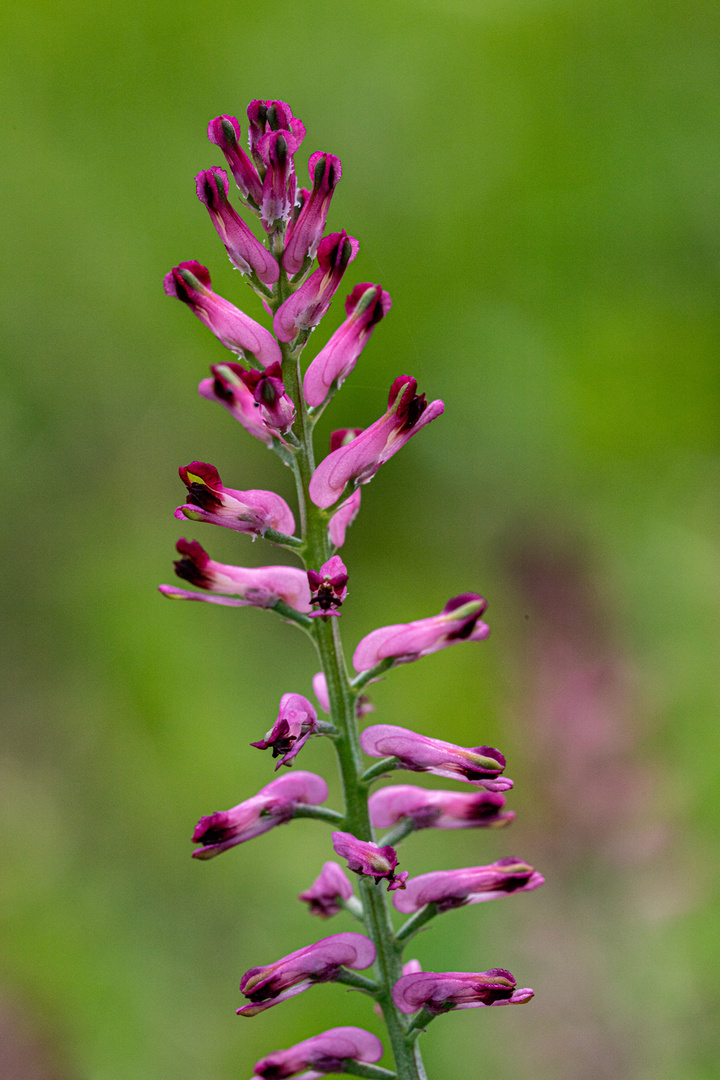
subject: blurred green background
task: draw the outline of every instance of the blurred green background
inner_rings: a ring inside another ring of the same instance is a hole
[[[346,282],[381,281],[395,302],[322,428],[368,424],[380,414],[392,379],[409,372],[447,411],[363,490],[363,509],[343,551],[352,579],[342,625],[349,648],[374,626],[433,614],[456,592],[479,589],[488,597],[492,638],[408,665],[375,689],[376,720],[507,752],[518,821],[505,833],[416,834],[402,849],[411,874],[521,855],[545,871],[549,883],[540,892],[447,914],[412,949],[428,970],[508,968],[537,994],[528,1008],[462,1012],[439,1019],[423,1039],[429,1077],[670,1080],[719,1077],[717,1026],[720,985],[718,900],[718,457],[720,9],[708,0],[399,0],[394,4],[186,3],[6,1],[2,9],[2,194],[5,267],[0,303],[4,355],[0,420],[5,499],[3,740],[0,756],[0,1071],[7,1080],[246,1080],[258,1056],[341,1022],[381,1029],[364,997],[324,985],[248,1022],[234,1017],[241,973],[351,924],[348,915],[320,925],[295,899],[332,851],[324,824],[299,821],[204,865],[190,860],[190,832],[201,814],[232,806],[272,778],[269,758],[247,747],[270,726],[283,691],[309,692],[315,661],[303,636],[265,613],[166,603],[155,590],[171,573],[181,463],[213,461],[228,485],[292,492],[289,474],[194,388],[224,352],[202,325],[161,291],[164,273],[191,257],[209,266],[217,289],[262,319],[259,305],[230,266],[194,190],[193,175],[223,158],[204,136],[210,117],[243,111],[250,98],[286,98],[308,127],[299,167],[316,148],[338,153],[345,169],[329,219],[361,240]],[[262,564],[274,555],[246,538],[199,526],[189,530],[221,560]],[[331,773],[331,749],[319,740],[304,749],[302,767]],[[316,338],[322,342],[342,317],[339,298]]]

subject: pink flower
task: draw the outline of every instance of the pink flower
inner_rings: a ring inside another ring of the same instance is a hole
[[[310,406],[320,406],[335,383],[339,387],[353,370],[362,351],[369,340],[376,325],[391,309],[391,297],[378,285],[363,283],[356,286],[346,300],[345,306],[348,317],[310,364],[304,378],[303,388],[305,399]]]
[[[179,263],[164,279],[165,292],[185,302],[201,321],[206,325],[226,348],[263,366],[282,360],[280,347],[271,334],[263,327],[222,297],[212,291],[210,274],[206,268],[196,261]]]
[[[357,254],[359,247],[358,241],[343,232],[328,235],[320,243],[317,254],[319,267],[310,276],[277,310],[273,324],[275,335],[280,341],[290,342],[303,330],[314,328],[326,313],[347,267]]]
[[[259,208],[262,196],[262,182],[254,165],[246,153],[239,145],[241,130],[237,118],[224,115],[210,121],[207,132],[209,141],[220,147],[242,195],[252,203],[254,207]]]
[[[295,524],[293,514],[285,501],[273,492],[258,490],[241,491],[223,486],[217,469],[212,465],[193,461],[189,466],[179,468],[179,474],[188,491],[188,502],[175,510],[175,517],[214,523],[254,536],[263,536],[269,528],[289,536],[294,533]]]
[[[371,1063],[377,1062],[383,1055],[382,1044],[376,1036],[360,1028],[350,1026],[334,1028],[296,1044],[289,1049],[273,1052],[255,1064],[255,1076],[250,1080],[285,1080],[298,1075],[301,1071],[310,1068],[310,1072],[303,1073],[301,1080],[315,1080],[329,1073],[341,1073],[345,1071],[344,1063],[348,1061]]]
[[[492,791],[503,791],[512,787],[512,781],[500,776],[506,765],[505,757],[496,749],[484,746],[467,749],[451,743],[421,735],[404,728],[391,725],[374,725],[362,732],[360,738],[361,748],[370,756],[378,758],[395,757],[399,759],[399,767],[418,772],[429,772],[433,774],[478,785]]]
[[[253,392],[248,389],[242,380],[241,375],[245,370],[240,364],[232,362],[211,366],[213,377],[202,380],[198,389],[200,395],[207,399],[221,404],[245,429],[248,433],[268,445],[272,444],[274,432],[267,427],[259,413]]]
[[[253,395],[255,406],[264,425],[274,433],[285,434],[290,430],[295,418],[295,408],[291,398],[287,395],[282,378],[281,363],[273,363],[263,371],[253,370],[247,371],[238,366],[237,373],[240,380]]]
[[[393,989],[393,999],[398,1009],[408,1015],[422,1008],[435,1015],[455,1008],[462,1009],[525,1003],[534,996],[531,989],[516,989],[516,980],[507,969],[491,969],[480,973],[451,972],[439,973],[425,972],[403,975],[396,983]]]
[[[266,230],[271,231],[281,222],[286,222],[290,219],[295,201],[296,187],[296,179],[293,156],[302,141],[287,130],[273,130],[260,137],[257,143],[257,149],[265,167],[261,205],[261,219]]]
[[[299,895],[298,899],[309,903],[309,914],[326,918],[334,915],[343,909],[338,900],[348,899],[353,896],[353,888],[345,873],[335,861],[327,861],[323,866],[321,873],[310,888]]]
[[[484,640],[490,632],[489,627],[478,619],[486,607],[486,601],[476,593],[465,593],[450,600],[438,615],[404,624],[395,624],[374,630],[359,642],[354,654],[353,663],[357,671],[368,671],[384,660],[393,659],[393,665],[413,661],[460,641],[475,641]]]
[[[213,223],[233,265],[243,273],[254,272],[261,281],[268,285],[274,284],[280,275],[277,261],[264,245],[259,241],[229,203],[228,198],[228,182],[226,174],[222,169],[214,167],[201,171],[196,178],[196,189],[199,200],[206,205]]]
[[[514,858],[503,858],[489,865],[446,871],[437,871],[421,875],[409,880],[403,893],[399,893],[392,899],[398,912],[408,914],[418,911],[427,904],[434,903],[440,912],[461,906],[490,900],[522,891],[531,891],[544,883],[544,878],[528,864]]]
[[[176,546],[181,558],[174,563],[177,576],[201,588],[223,596],[209,596],[164,585],[158,587],[164,595],[177,599],[199,600],[231,606],[253,606],[270,608],[280,601],[301,612],[310,612],[310,596],[305,573],[300,569],[281,565],[250,568],[239,567],[212,561],[198,542],[181,539]]]
[[[343,546],[346,536],[346,531],[356,518],[360,510],[361,492],[358,490],[351,495],[338,509],[331,517],[328,528],[330,539],[335,548]]]
[[[369,797],[368,805],[372,824],[377,828],[389,828],[406,818],[411,820],[416,830],[427,828],[456,829],[478,827],[501,827],[510,823],[515,817],[515,812],[502,810],[507,800],[501,793],[488,791],[461,792],[426,789],[411,785],[391,785],[378,790]]]
[[[340,159],[334,155],[321,152],[316,152],[311,155],[308,166],[312,189],[303,203],[300,213],[288,232],[283,260],[283,267],[290,276],[297,274],[302,268],[306,257],[314,257],[323,234],[334,189],[342,174]]]
[[[259,149],[259,143],[263,136],[269,132],[283,130],[293,135],[298,146],[302,143],[305,135],[305,128],[302,122],[293,116],[291,108],[287,103],[277,100],[264,101],[256,99],[247,106],[247,114],[249,121],[249,140],[251,153],[256,162],[264,171],[265,165]]]
[[[310,569],[307,573],[308,581],[311,592],[311,602],[318,605],[319,610],[313,612],[311,617],[327,617],[328,615],[339,616],[339,612],[335,609],[341,606],[346,598],[348,576],[346,568],[340,557],[335,555],[321,567],[319,573]]]
[[[361,875],[370,876],[376,881],[387,879],[389,892],[405,888],[405,882],[410,874],[406,871],[396,875],[395,871],[398,861],[397,854],[391,846],[380,847],[372,842],[359,840],[349,832],[332,832],[333,847],[336,853],[347,859],[349,869]]]
[[[294,952],[272,964],[251,969],[243,976],[240,986],[241,992],[248,998],[250,1003],[237,1010],[238,1015],[253,1016],[307,989],[315,983],[334,981],[342,972],[343,967],[359,971],[368,967],[375,961],[376,951],[371,941],[361,933],[341,933],[328,937]]]
[[[273,758],[282,757],[276,766],[276,771],[283,765],[292,766],[293,760],[312,734],[318,730],[316,710],[306,698],[296,693],[286,693],[281,698],[278,716],[272,728],[261,741],[249,745],[263,750],[273,747]]]
[[[414,378],[403,376],[393,382],[388,399],[388,411],[378,420],[351,441],[330,453],[315,470],[309,486],[310,497],[318,507],[327,508],[333,505],[343,494],[348,484],[361,485],[370,481],[383,463],[389,460],[415,433],[444,412],[444,404],[439,399],[427,404],[425,396],[416,394],[417,383]]]
[[[292,818],[297,806],[308,804],[316,805],[324,802],[328,794],[327,786],[322,777],[309,772],[297,771],[292,774],[286,774],[270,782],[255,795],[229,810],[201,817],[193,835],[193,841],[204,845],[193,852],[193,857],[203,860],[211,858],[232,847],[262,834]]]

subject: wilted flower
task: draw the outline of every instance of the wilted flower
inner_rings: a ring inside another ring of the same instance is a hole
[[[367,484],[374,476],[382,464],[388,460],[416,433],[444,411],[444,403],[439,399],[427,404],[424,395],[416,395],[417,383],[414,378],[403,376],[395,380],[389,393],[387,413],[346,444],[331,452],[316,469],[310,482],[309,493],[313,503],[322,508],[329,508],[342,496],[348,484]]]
[[[377,828],[389,828],[406,818],[412,822],[415,830],[427,828],[456,829],[479,827],[497,828],[509,824],[515,817],[514,811],[505,811],[506,797],[499,792],[487,791],[462,792],[428,789],[410,785],[390,785],[376,791],[369,797],[368,806],[372,823]]]
[[[395,624],[374,630],[360,641],[353,656],[353,664],[358,672],[371,669],[384,660],[392,659],[393,665],[413,661],[461,641],[483,641],[490,632],[489,627],[479,618],[487,606],[486,601],[478,594],[464,593],[448,601],[440,614],[405,624]]]
[[[393,987],[393,999],[399,1010],[409,1015],[423,1008],[435,1015],[455,1008],[462,1009],[524,1003],[534,996],[531,988],[516,989],[516,981],[510,972],[505,969],[492,969],[479,973],[449,972],[442,973],[422,972],[402,976]]]
[[[511,857],[501,859],[488,865],[445,871],[435,871],[412,878],[407,882],[405,890],[392,898],[398,912],[409,914],[419,910],[429,903],[435,903],[439,912],[462,906],[490,900],[522,891],[531,891],[544,883],[544,878],[527,863]]]
[[[291,766],[295,757],[311,735],[318,730],[316,710],[304,696],[296,693],[286,693],[281,698],[278,717],[272,728],[261,741],[249,745],[263,750],[273,747],[273,758],[282,757],[276,766],[276,772],[282,765]]]
[[[391,725],[375,725],[366,729],[360,736],[361,748],[370,756],[379,758],[396,757],[400,767],[413,771],[424,772],[476,784],[491,791],[503,791],[512,787],[513,781],[500,776],[506,765],[505,757],[495,748],[484,746],[465,748],[451,743],[421,735],[408,729]]]
[[[353,896],[353,888],[342,868],[335,861],[326,861],[323,866],[321,873],[309,889],[299,894],[298,899],[308,903],[310,914],[326,918],[336,914],[342,910],[341,900],[348,899]]]
[[[332,834],[333,847],[336,853],[347,859],[349,869],[361,875],[370,876],[376,881],[387,879],[389,892],[405,888],[405,882],[409,875],[407,871],[395,875],[398,859],[395,851],[390,845],[381,847],[371,841],[361,841],[350,833],[337,831]]]
[[[179,519],[185,518],[217,524],[254,536],[263,536],[269,528],[286,535],[292,535],[295,527],[293,514],[285,501],[273,492],[258,490],[241,491],[223,486],[217,469],[208,463],[193,462],[189,466],[179,468],[179,474],[188,491],[188,501],[176,509],[175,517]]]
[[[375,961],[376,951],[372,942],[361,933],[340,933],[326,938],[296,951],[270,965],[252,968],[243,976],[240,986],[241,991],[251,1002],[237,1010],[238,1015],[253,1016],[307,989],[315,983],[334,981],[342,972],[343,967],[359,971],[368,967]]]
[[[285,1080],[298,1075],[302,1070],[310,1068],[310,1072],[304,1073],[301,1080],[314,1080],[327,1074],[344,1072],[344,1062],[351,1061],[371,1063],[379,1061],[383,1054],[382,1044],[375,1035],[356,1027],[337,1027],[298,1043],[288,1049],[274,1052],[257,1062],[255,1066],[255,1076],[250,1080]]]
[[[201,817],[193,835],[193,841],[204,845],[193,853],[193,857],[204,860],[214,857],[229,848],[258,836],[291,819],[298,805],[307,804],[318,805],[326,800],[328,793],[327,785],[322,777],[309,772],[298,771],[280,777],[270,782],[255,795],[229,810]]]

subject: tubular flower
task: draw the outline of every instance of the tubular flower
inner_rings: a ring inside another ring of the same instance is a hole
[[[245,385],[240,375],[245,369],[238,363],[230,362],[211,366],[212,377],[201,381],[198,388],[199,394],[206,399],[221,404],[245,429],[249,434],[270,446],[273,441],[274,433],[265,424],[259,414],[253,393]]]
[[[489,634],[490,628],[479,619],[486,607],[486,601],[476,593],[465,593],[450,600],[438,615],[404,624],[396,624],[379,628],[360,640],[353,657],[353,663],[357,671],[362,672],[371,669],[384,660],[392,659],[393,665],[410,662],[461,641],[483,641]]]
[[[290,227],[283,257],[283,267],[290,276],[297,274],[302,268],[306,257],[314,258],[323,234],[334,189],[342,174],[341,160],[334,155],[321,152],[311,154],[308,167],[313,190],[301,189],[306,193],[298,216]]]
[[[269,131],[258,140],[257,148],[265,167],[261,205],[261,217],[264,227],[269,231],[277,227],[278,223],[287,222],[290,218],[294,207],[296,190],[296,178],[293,156],[302,141],[286,130]]]
[[[259,143],[263,136],[269,132],[283,130],[294,136],[298,146],[302,143],[305,135],[305,127],[302,122],[293,116],[291,108],[287,103],[277,100],[264,101],[256,99],[251,102],[246,110],[249,122],[249,142],[252,156],[264,174],[265,165],[259,149]]]
[[[391,297],[378,285],[363,283],[356,286],[346,300],[345,306],[348,317],[310,364],[304,377],[303,390],[306,401],[311,406],[320,406],[335,383],[338,388],[353,370],[362,351],[369,340],[376,325],[391,309]]]
[[[292,818],[298,805],[309,804],[315,805],[324,802],[328,794],[327,786],[323,778],[310,772],[298,771],[274,780],[261,789],[257,794],[229,810],[201,817],[193,835],[193,841],[204,845],[193,852],[193,857],[203,860],[209,859],[232,847],[262,834]]]
[[[380,847],[372,842],[359,840],[349,832],[332,832],[332,839],[335,853],[347,859],[349,869],[360,875],[370,876],[377,882],[382,879],[388,879],[388,892],[405,888],[405,883],[409,875],[407,871],[395,874],[398,861],[397,854],[391,846]]]
[[[309,889],[299,894],[298,899],[309,904],[309,914],[327,918],[334,915],[342,910],[341,900],[348,899],[353,896],[353,888],[345,873],[335,861],[326,861],[323,866],[321,873]]]
[[[354,522],[360,510],[361,492],[358,490],[351,495],[338,509],[331,518],[328,526],[328,530],[331,542],[335,548],[342,547],[345,541],[347,528]]]
[[[288,1049],[274,1052],[257,1062],[255,1066],[255,1076],[250,1080],[285,1080],[298,1075],[302,1070],[310,1068],[310,1072],[303,1073],[301,1080],[315,1080],[329,1073],[341,1073],[345,1071],[344,1064],[348,1061],[371,1063],[377,1062],[383,1055],[382,1044],[376,1036],[360,1028],[349,1026],[334,1028],[296,1044]]]
[[[182,590],[163,584],[158,588],[165,595],[175,599],[199,600],[229,606],[253,606],[268,608],[281,601],[301,612],[310,612],[310,596],[305,573],[297,568],[279,565],[262,567],[246,568],[217,562],[211,559],[198,542],[180,539],[176,546],[181,558],[174,563],[177,576],[209,592],[226,595],[210,596],[195,592]]]
[[[446,871],[437,871],[421,875],[408,881],[404,892],[395,896],[392,901],[399,912],[409,914],[419,910],[428,903],[435,903],[439,912],[466,905],[487,901],[521,891],[531,891],[544,883],[544,878],[527,863],[510,857],[501,859],[489,865]]]
[[[340,613],[336,609],[342,605],[347,596],[347,586],[348,576],[346,568],[340,557],[335,555],[321,567],[319,573],[310,569],[307,573],[308,583],[311,590],[311,602],[318,605],[319,610],[313,612],[311,617],[326,617],[330,615],[339,617]]]
[[[370,796],[368,804],[372,824],[377,828],[389,828],[406,818],[412,822],[415,830],[427,828],[456,829],[479,827],[498,828],[509,824],[515,817],[514,811],[503,811],[507,799],[501,793],[488,791],[464,792],[430,790],[411,785],[391,785],[378,790]]]
[[[316,710],[304,696],[296,693],[286,693],[281,698],[278,716],[272,728],[261,741],[249,744],[253,747],[264,750],[272,747],[274,758],[280,757],[281,759],[276,766],[276,772],[282,764],[291,767],[294,759],[311,735],[318,731]]]
[[[281,363],[272,363],[264,372],[256,370],[247,371],[238,365],[237,375],[246,388],[252,393],[256,408],[264,425],[274,433],[285,434],[290,430],[295,418],[295,408],[292,400],[286,392],[282,378]]]
[[[293,514],[285,501],[273,492],[258,490],[241,491],[223,486],[217,469],[208,463],[192,462],[189,466],[179,468],[179,474],[188,491],[188,502],[175,510],[175,517],[179,519],[185,518],[221,525],[254,536],[263,536],[269,528],[289,536],[294,533],[295,524]]]
[[[380,758],[395,756],[399,762],[398,766],[415,772],[429,772],[433,774],[478,785],[491,791],[504,791],[512,787],[513,781],[499,775],[504,771],[506,762],[504,756],[496,749],[485,746],[464,748],[451,743],[421,735],[404,728],[391,725],[374,725],[362,732],[360,738],[361,747],[368,756]]]
[[[255,208],[259,208],[262,196],[262,183],[255,166],[240,145],[241,129],[237,118],[225,114],[210,121],[207,134],[209,140],[221,149],[238,187],[243,197],[250,200]]]
[[[187,304],[196,315],[213,333],[226,348],[263,366],[282,360],[281,353],[277,342],[266,329],[222,297],[212,291],[210,274],[206,268],[196,261],[188,261],[180,264],[165,276],[164,287],[167,295],[174,296]]]
[[[315,470],[309,485],[309,494],[316,506],[323,508],[331,507],[341,496],[349,483],[356,485],[368,483],[374,476],[382,464],[388,460],[416,433],[444,411],[444,403],[438,399],[428,404],[424,395],[416,395],[417,383],[414,378],[403,376],[395,380],[390,390],[387,412],[350,442],[331,452]]]
[[[291,342],[301,330],[307,330],[315,327],[326,313],[348,265],[356,257],[359,247],[358,241],[343,232],[330,234],[321,241],[317,253],[318,267],[302,285],[278,309],[274,317],[273,325],[276,336],[280,341]]]
[[[201,171],[196,178],[196,189],[198,197],[207,208],[213,223],[233,265],[243,273],[254,272],[261,281],[268,285],[275,284],[279,275],[279,268],[276,260],[268,250],[255,236],[228,201],[228,181],[225,172],[218,167]]]
[[[455,1008],[462,1009],[525,1003],[535,995],[530,988],[516,989],[516,981],[510,972],[505,969],[491,969],[481,973],[447,972],[443,973],[421,972],[402,976],[395,984],[393,991],[393,999],[399,1010],[409,1015],[423,1008],[435,1015]]]
[[[253,968],[246,972],[241,981],[240,990],[248,998],[250,1003],[237,1010],[238,1015],[253,1016],[307,989],[315,983],[334,981],[342,972],[343,966],[357,971],[368,967],[375,961],[376,951],[371,941],[361,933],[340,933],[328,937],[294,952],[270,965]]]

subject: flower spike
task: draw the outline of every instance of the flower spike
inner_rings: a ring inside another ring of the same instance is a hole
[[[274,317],[274,331],[278,339],[283,342],[293,341],[301,330],[309,330],[316,326],[326,313],[348,265],[356,257],[359,247],[358,241],[343,231],[324,238],[318,248],[317,256],[319,267],[310,276],[278,309]]]
[[[378,285],[363,283],[356,286],[346,300],[346,310],[348,317],[310,364],[304,377],[303,388],[305,399],[310,406],[322,405],[334,383],[339,387],[354,369],[358,358],[370,338],[375,327],[387,314],[391,307],[391,297]]]
[[[254,747],[263,750],[273,747],[273,758],[281,757],[276,767],[276,771],[283,765],[291,767],[295,758],[312,734],[318,732],[317,713],[311,703],[302,695],[295,693],[287,693],[282,696],[277,719],[272,728],[261,741],[249,744]]]
[[[225,172],[218,167],[201,171],[196,178],[196,189],[198,198],[207,208],[213,223],[233,265],[244,274],[255,273],[260,281],[271,286],[278,280],[279,268],[276,260],[263,244],[259,241],[229,203],[228,198],[228,181]]]
[[[465,593],[450,600],[439,615],[405,624],[396,624],[374,630],[359,642],[353,657],[353,664],[358,672],[369,671],[384,660],[392,660],[392,666],[416,660],[460,641],[483,641],[490,633],[489,627],[479,619],[488,604],[479,594]]]
[[[236,1011],[238,1015],[253,1016],[283,1001],[304,991],[314,984],[336,980],[344,967],[354,970],[364,970],[375,961],[376,951],[372,942],[362,934],[349,932],[333,935],[296,951],[270,965],[253,968],[246,972],[240,984],[241,992],[249,999],[249,1003]]]
[[[310,1072],[304,1072],[301,1080],[315,1080],[329,1073],[344,1073],[345,1062],[375,1063],[383,1056],[383,1048],[379,1039],[369,1032],[357,1027],[346,1026],[331,1029],[298,1043],[286,1050],[275,1051],[256,1063],[254,1080],[284,1080],[297,1075],[309,1067]]]
[[[229,810],[201,817],[193,835],[193,841],[203,845],[192,853],[194,858],[207,860],[232,847],[254,838],[291,819],[299,805],[316,805],[324,802],[328,795],[327,785],[321,776],[308,772],[298,771],[271,781],[255,795]]]
[[[284,499],[272,492],[255,490],[244,491],[223,487],[217,468],[206,463],[192,462],[189,466],[179,468],[179,474],[188,491],[188,502],[175,510],[175,518],[202,521],[224,526],[249,535],[262,537],[269,528],[287,536],[294,534],[295,524],[293,514]]]
[[[500,968],[478,973],[450,972],[441,973],[423,972],[404,975],[396,982],[393,991],[393,1000],[400,1011],[409,1015],[423,1008],[433,1016],[456,1008],[462,1009],[525,1003],[533,997],[533,992],[530,988],[517,989],[515,979],[509,971]]]
[[[281,360],[280,348],[271,334],[262,326],[212,290],[210,274],[206,268],[196,261],[182,262],[164,277],[165,292],[187,304],[196,315],[213,333],[226,348],[247,358],[254,358],[256,362],[264,366]]]
[[[290,227],[283,257],[283,267],[290,276],[297,274],[302,268],[307,257],[314,258],[323,234],[334,189],[342,174],[340,159],[334,155],[321,152],[317,152],[311,155],[309,162],[309,173],[313,191],[307,192],[297,218]]]
[[[483,790],[468,792],[432,790],[410,785],[391,785],[375,791],[369,798],[368,805],[372,824],[377,828],[384,829],[389,828],[404,820],[410,820],[415,831],[427,828],[458,829],[479,827],[498,828],[508,825],[515,817],[515,812],[503,810],[507,799],[502,793]]]
[[[399,912],[409,914],[416,912],[429,903],[435,903],[439,912],[466,905],[479,903],[523,891],[531,891],[544,883],[544,878],[528,864],[515,858],[503,858],[489,865],[446,871],[437,871],[413,877],[407,882],[406,889],[393,898],[394,905]]]
[[[506,762],[504,756],[495,748],[484,746],[465,748],[451,743],[421,735],[404,728],[391,725],[375,725],[366,729],[360,736],[361,748],[370,756],[379,758],[394,757],[398,759],[398,767],[418,772],[429,772],[436,775],[475,784],[491,791],[504,791],[514,786],[512,781],[500,775],[504,770]]]
[[[224,594],[220,596],[209,596],[164,585],[158,587],[164,595],[177,599],[199,600],[235,606],[253,606],[269,608],[281,601],[300,612],[309,612],[311,607],[306,575],[300,569],[281,565],[249,568],[238,567],[212,560],[198,542],[180,539],[176,546],[181,558],[174,563],[177,576],[211,593]]]
[[[342,910],[341,900],[346,900],[353,896],[353,887],[339,864],[333,861],[327,861],[323,866],[321,873],[310,888],[299,895],[298,899],[309,904],[309,914],[327,918],[338,913]]]
[[[391,846],[380,847],[372,842],[358,840],[352,833],[336,831],[332,835],[333,847],[337,854],[347,859],[349,869],[360,875],[370,876],[377,882],[385,878],[388,882],[388,892],[404,888],[409,875],[407,871],[395,874],[398,861],[397,854]]]
[[[439,399],[427,404],[424,395],[416,395],[417,383],[414,378],[403,376],[394,381],[389,394],[387,413],[351,441],[330,453],[315,470],[309,486],[309,494],[315,505],[325,509],[333,505],[343,494],[348,484],[361,485],[370,481],[383,463],[390,459],[410,438],[444,411],[444,403]]]

